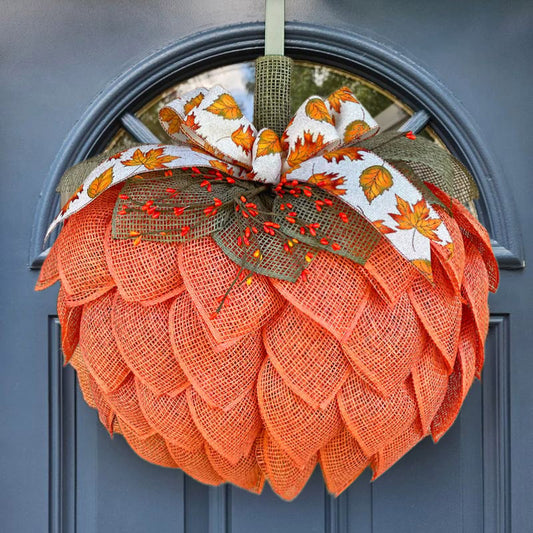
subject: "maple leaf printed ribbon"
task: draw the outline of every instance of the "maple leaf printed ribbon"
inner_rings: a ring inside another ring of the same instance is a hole
[[[449,232],[436,211],[425,199],[422,193],[405,175],[374,153],[357,146],[358,142],[377,133],[380,127],[348,88],[341,88],[326,98],[312,96],[303,103],[289,123],[281,138],[268,128],[258,131],[243,114],[233,96],[220,86],[210,89],[198,88],[164,105],[159,114],[161,124],[176,145],[143,145],[125,150],[112,156],[94,169],[52,223],[47,233],[47,237],[55,226],[83,208],[108,188],[137,175],[168,169],[199,167],[214,168],[237,179],[250,180],[275,185],[281,182],[293,181],[313,184],[337,196],[364,217],[407,259],[426,275],[431,274],[431,242],[446,247],[452,244]]]

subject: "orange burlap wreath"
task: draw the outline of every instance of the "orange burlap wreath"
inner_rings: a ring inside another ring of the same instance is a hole
[[[364,265],[325,250],[318,251],[305,276],[294,282],[254,274],[248,283],[235,284],[218,315],[211,314],[220,305],[220,298],[239,274],[239,266],[229,259],[210,235],[184,242],[154,242],[112,238],[113,211],[123,185],[114,185],[69,218],[45,261],[36,287],[39,291],[60,280],[58,309],[65,359],[76,369],[82,393],[110,434],[121,434],[139,456],[157,465],[179,468],[202,483],[213,485],[229,482],[259,494],[266,480],[284,500],[296,498],[319,462],[328,490],[338,496],[370,465],[376,478],[428,434],[437,441],[453,423],[475,376],[480,377],[489,319],[487,293],[497,287],[498,272],[487,232],[464,206],[433,186],[433,194],[450,210],[434,205],[455,243],[451,259],[433,252],[432,283],[382,238]]]

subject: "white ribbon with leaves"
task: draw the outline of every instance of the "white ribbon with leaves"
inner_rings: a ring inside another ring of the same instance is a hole
[[[399,171],[372,152],[356,147],[359,141],[378,132],[378,125],[348,88],[340,88],[326,99],[316,96],[310,97],[301,105],[280,139],[272,130],[264,129],[258,132],[254,126],[242,113],[234,98],[220,86],[209,89],[196,89],[169,103],[159,113],[162,126],[177,144],[173,145],[143,145],[115,154],[94,169],[48,228],[47,237],[55,226],[86,206],[108,188],[134,176],[167,169],[198,167],[215,168],[238,179],[254,180],[275,185],[282,180],[312,183],[336,195],[360,213],[382,233],[402,255],[421,270],[426,272],[431,261],[431,241],[443,246],[451,244],[450,234],[436,212],[426,201],[419,190]]]

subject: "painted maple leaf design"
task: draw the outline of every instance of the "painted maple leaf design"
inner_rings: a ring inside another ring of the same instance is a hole
[[[318,186],[319,187],[326,190],[331,193],[340,196],[346,194],[346,189],[340,187],[345,183],[344,177],[339,177],[338,173],[315,173],[309,177],[308,182]]]
[[[410,203],[396,195],[397,207],[400,214],[388,213],[397,223],[397,228],[401,230],[407,230],[414,229],[427,238],[434,241],[442,240],[436,235],[435,230],[441,225],[441,220],[429,217],[430,212],[425,200],[421,199],[411,207]]]
[[[92,181],[87,190],[87,193],[90,198],[94,198],[100,194],[105,190],[112,184],[113,178],[113,167],[110,167]]]
[[[361,154],[365,151],[363,149],[356,147],[343,147],[326,153],[322,156],[329,162],[339,162],[346,159],[353,161],[363,159]]]
[[[333,93],[328,97],[328,101],[330,105],[335,112],[340,113],[341,106],[343,102],[351,102],[358,103],[358,101],[348,87],[342,87]]]
[[[226,93],[223,93],[205,110],[209,112],[219,116],[227,120],[234,120],[242,118],[242,113],[238,105],[232,96]]]
[[[241,147],[245,154],[249,155],[251,152],[253,144],[255,139],[253,131],[251,127],[249,126],[245,129],[244,125],[241,126],[231,134],[231,139],[237,146]]]
[[[384,224],[384,220],[383,219],[379,219],[372,222],[372,223],[377,230],[382,234],[386,234],[395,233],[395,230]]]
[[[199,106],[203,100],[205,96],[201,93],[199,93],[199,94],[194,97],[193,97],[186,102],[184,106],[184,112],[186,115],[190,113],[192,109]]]
[[[264,130],[260,135],[257,144],[257,150],[256,157],[260,157],[281,152],[281,147],[279,139],[277,135],[274,131],[270,130]]]
[[[167,123],[167,130],[170,135],[178,133],[180,129],[181,123],[181,119],[176,111],[168,107],[165,107],[160,110],[159,115],[162,121]]]
[[[167,168],[165,164],[179,158],[177,156],[163,155],[164,151],[164,148],[150,149],[146,152],[142,152],[140,149],[136,149],[131,159],[121,163],[126,166],[143,166],[149,170],[154,170]]]
[[[315,140],[313,137],[313,132],[308,131],[304,133],[304,137],[298,137],[293,149],[289,153],[287,160],[289,166],[294,167],[317,154],[325,146],[323,134],[318,134]]]
[[[64,215],[70,206],[72,202],[78,199],[79,198],[79,194],[83,191],[84,187],[83,183],[72,195],[64,205],[61,209],[60,212],[61,215]]]

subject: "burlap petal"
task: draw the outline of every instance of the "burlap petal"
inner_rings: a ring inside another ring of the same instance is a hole
[[[172,349],[177,360],[198,394],[211,406],[228,410],[243,399],[254,386],[264,355],[260,330],[252,332],[226,347],[222,345],[214,349],[204,325],[188,293],[182,293],[176,299],[170,312],[170,337]]]
[[[140,408],[135,383],[136,378],[132,372],[128,376],[117,389],[105,395],[107,401],[115,412],[139,437],[143,438],[155,433],[155,431],[145,418]]]
[[[460,329],[462,306],[460,295],[456,294],[452,286],[448,281],[443,269],[438,262],[434,262],[433,269],[433,284],[421,276],[414,282],[409,292],[410,300],[426,330],[444,358],[450,370],[453,369]]]
[[[217,473],[225,480],[232,483],[237,486],[257,494],[261,494],[265,481],[265,477],[257,462],[256,455],[256,447],[255,443],[249,454],[243,457],[235,464],[231,463],[214,449],[207,445],[206,451],[209,461]]]
[[[142,438],[119,417],[119,424],[121,433],[135,453],[145,460],[160,466],[174,468],[178,467],[169,453],[165,441],[160,435],[156,434]]]
[[[183,371],[174,357],[172,352],[168,327],[169,321],[169,312],[173,301],[169,300],[147,307],[135,302],[127,302],[117,293],[114,300],[112,318],[113,332],[122,357],[137,377],[147,385],[156,394],[177,394],[188,386],[188,381]]]
[[[442,357],[432,342],[428,342],[418,362],[412,371],[412,377],[417,401],[418,409],[420,414],[421,428],[424,434],[428,434],[430,430],[430,425],[443,401],[447,391],[448,385],[448,368]]]
[[[379,395],[354,373],[349,378],[338,395],[339,408],[344,422],[359,444],[363,452],[367,457],[371,457],[381,448],[403,432],[418,416],[418,412],[414,392],[410,391],[407,384],[401,384],[394,393],[385,398]]]
[[[239,267],[228,258],[211,238],[208,237],[183,244],[179,254],[179,266],[186,287],[199,313],[207,325],[217,343],[222,343],[239,338],[259,328],[274,316],[281,304],[279,297],[265,276],[253,275],[251,284],[236,282],[225,301],[224,296],[232,285],[239,273]],[[223,299],[224,304],[216,314]]]
[[[362,311],[370,290],[370,286],[367,281],[361,266],[348,259],[325,252],[319,252],[307,270],[307,280],[300,279],[293,283],[280,280],[272,280],[273,285],[288,301],[323,327],[341,341],[346,339],[353,330]]]
[[[370,460],[363,452],[357,441],[344,424],[339,433],[329,441],[327,445],[320,449],[320,464],[325,482],[329,492],[337,496],[345,490],[366,468],[370,464]]]
[[[70,218],[61,233],[60,245],[57,252],[58,267],[61,282],[67,292],[67,302],[72,305],[78,305],[93,300],[114,286],[115,284],[105,259],[104,240],[106,230],[111,220],[114,205],[120,190],[120,186],[115,186],[101,194],[97,201],[93,202],[84,209]]]
[[[136,379],[137,394],[140,408],[150,425],[167,440],[188,451],[195,451],[203,447],[205,441],[196,426],[191,416],[187,400],[186,389],[174,397],[165,394],[159,395],[154,394],[152,390],[141,381]]]
[[[184,472],[198,481],[205,484],[217,486],[225,481],[214,469],[209,460],[204,447],[194,451],[190,451],[183,449],[171,442],[167,442],[168,450],[176,463]]]
[[[382,394],[386,396],[393,393],[397,388],[408,376],[412,367],[421,356],[426,340],[426,335],[423,327],[406,293],[402,296],[392,305],[381,298],[376,292],[372,291],[359,320],[351,335],[342,345],[345,353],[356,370],[361,374]]]
[[[297,497],[304,487],[313,472],[317,462],[317,457],[315,453],[301,468],[295,464],[289,456],[265,429],[262,435],[258,440],[257,449],[256,453],[258,462],[274,492],[279,496],[285,500],[290,501]]]
[[[116,290],[112,290],[97,299],[84,305],[80,326],[79,338],[83,360],[91,374],[105,393],[115,390],[126,378],[130,371],[120,352],[113,334],[111,319]]]
[[[68,306],[66,303],[66,293],[61,285],[58,295],[57,304],[58,319],[61,327],[61,343],[65,361],[66,364],[73,354],[79,343],[79,333],[83,306]]]
[[[179,293],[184,288],[177,262],[179,243],[170,243],[141,242],[135,245],[133,240],[123,240],[113,239],[111,224],[109,224],[105,237],[105,254],[108,266],[122,298],[127,301],[138,302],[146,304],[154,304],[165,300]]]
[[[187,400],[192,417],[198,429],[208,444],[212,447],[228,461],[234,465],[242,458],[248,456],[255,440],[261,429],[261,418],[259,413],[255,391],[251,392],[229,410],[223,410],[217,407],[210,407],[191,386],[187,391]]]
[[[341,426],[341,419],[336,402],[331,402],[326,409],[314,409],[305,402],[288,387],[273,366],[271,361],[267,359],[264,364],[258,377],[257,392],[260,411],[266,428],[279,445],[291,459],[297,467],[304,468],[319,449],[323,446],[337,433]]]
[[[322,327],[289,304],[275,321],[264,328],[264,343],[271,362],[289,387],[295,393],[315,409],[321,408],[325,409],[334,398],[337,392],[350,372],[350,367],[337,340]]]

